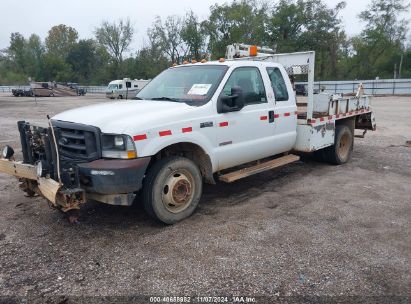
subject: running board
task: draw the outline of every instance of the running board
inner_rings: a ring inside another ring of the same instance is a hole
[[[291,154],[284,156],[252,166],[222,175],[219,176],[219,180],[223,182],[230,183],[243,178],[262,172],[272,169],[280,167],[290,163],[298,161],[301,157]]]

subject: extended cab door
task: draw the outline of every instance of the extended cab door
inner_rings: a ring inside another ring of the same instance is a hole
[[[280,120],[277,124],[278,113],[283,113],[286,109],[288,100],[277,108],[269,75],[265,66],[249,66],[247,67],[239,67],[233,70],[224,86],[220,96],[226,95],[229,96],[232,92],[232,87],[241,87],[244,100],[244,107],[238,111],[217,114],[217,141],[216,154],[219,164],[219,170],[235,166],[244,163],[266,157],[290,150],[293,144],[287,140],[287,134],[282,134],[291,129],[291,124],[287,127],[283,127]]]

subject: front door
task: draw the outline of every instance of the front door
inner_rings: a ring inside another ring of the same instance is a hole
[[[218,128],[217,137],[217,156],[220,170],[263,158],[290,150],[294,144],[296,136],[296,124],[295,105],[288,93],[291,88],[290,83],[286,84],[280,70],[276,68],[270,68],[250,66],[237,68],[232,72],[220,94],[231,95],[231,89],[235,86],[241,87],[244,98],[244,106],[240,111],[218,114],[216,123]]]

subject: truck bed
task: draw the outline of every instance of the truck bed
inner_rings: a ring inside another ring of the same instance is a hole
[[[364,115],[364,120],[369,121],[373,120],[370,109],[370,96],[364,96],[356,97],[350,96],[335,96],[321,93],[314,96],[313,118],[307,119],[307,97],[297,97],[297,115],[298,119],[297,132],[297,141],[294,150],[304,152],[311,152],[333,145],[334,141],[336,121],[350,117]]]

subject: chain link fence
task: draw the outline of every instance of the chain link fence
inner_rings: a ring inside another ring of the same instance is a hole
[[[314,82],[314,90],[319,92],[323,91],[329,93],[340,93],[340,94],[356,92],[360,84],[362,83],[364,88],[364,93],[368,95],[411,95],[411,79],[380,79],[378,80],[365,80],[343,81],[318,81]],[[296,82],[296,84],[302,84],[306,85],[306,82]]]
[[[356,92],[360,84],[362,83],[364,88],[365,94],[370,95],[411,95],[411,79],[382,79],[378,80],[362,80],[340,81],[316,81],[314,84],[314,89],[319,92],[323,91],[329,93],[349,93]],[[100,94],[104,94],[105,92],[106,86],[79,86],[79,88],[85,89],[87,93]],[[23,89],[28,90],[31,86],[0,86],[0,92],[10,92],[11,94],[12,89]],[[296,82],[296,84],[308,84],[305,82]]]

